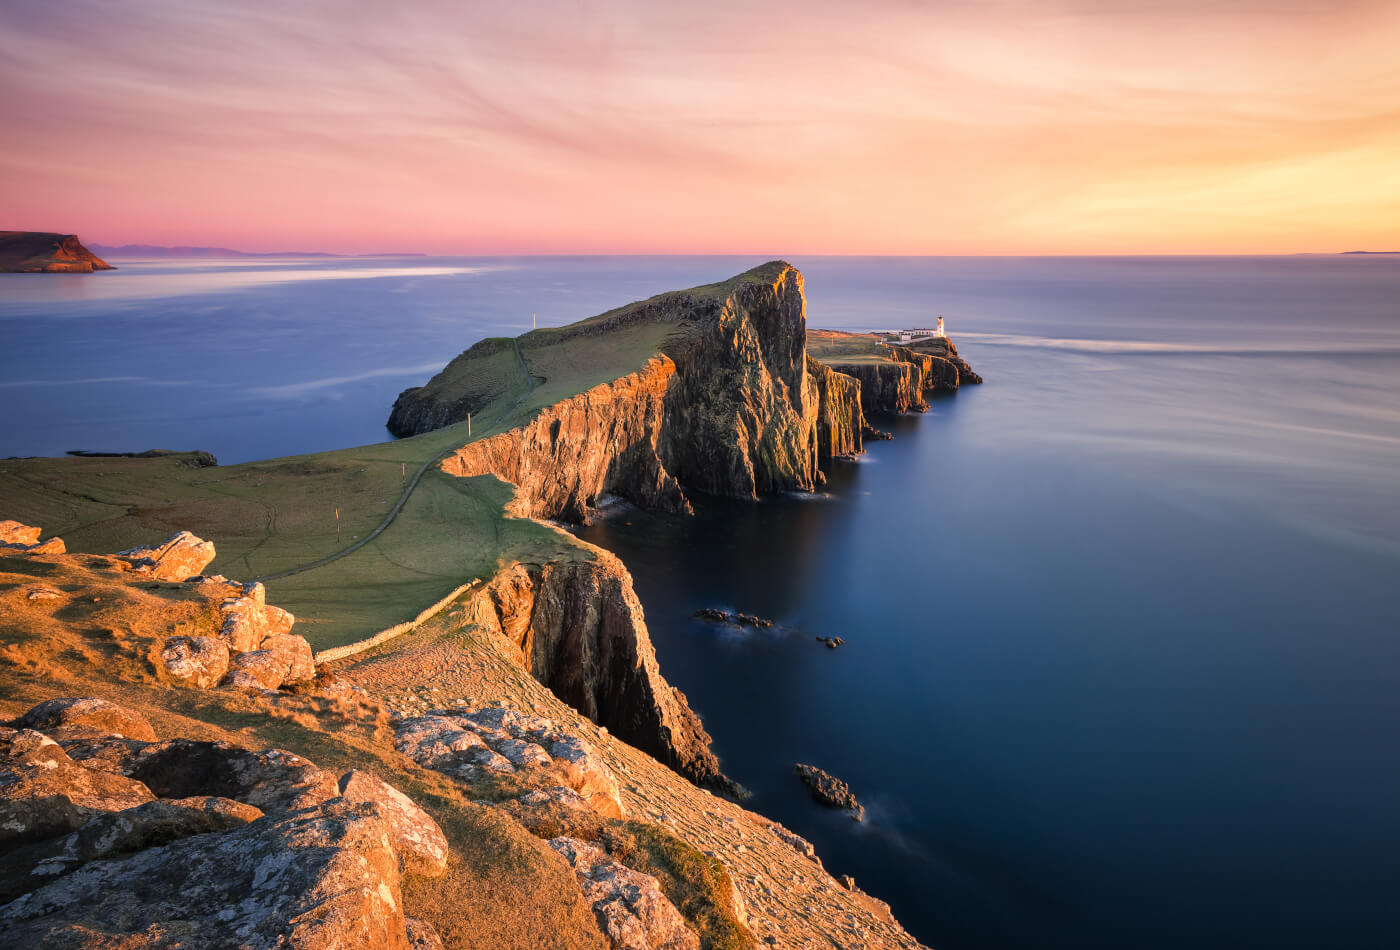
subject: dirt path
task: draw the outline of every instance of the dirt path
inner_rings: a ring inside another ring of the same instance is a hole
[[[381,523],[363,538],[338,552],[300,566],[254,578],[258,582],[265,582],[297,574],[327,565],[356,551],[376,538],[390,526],[402,509],[428,469],[461,447],[453,445],[422,464],[408,483],[400,497]],[[487,426],[488,431],[493,428],[508,414],[520,405],[535,389],[535,381],[524,361],[517,341],[513,341],[517,358],[525,378],[527,388],[512,404],[501,411]]]

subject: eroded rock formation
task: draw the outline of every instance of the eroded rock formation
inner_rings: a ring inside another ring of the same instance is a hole
[[[76,235],[46,232],[0,231],[0,272],[45,273],[90,273],[95,271],[116,269],[83,246]]]
[[[400,872],[439,874],[446,868],[447,842],[433,819],[399,791],[362,772],[349,772],[339,781],[307,760],[281,749],[255,752],[222,743],[176,739],[161,743],[132,739],[126,733],[151,734],[144,718],[100,699],[64,699],[41,704],[14,721],[52,727],[53,737],[32,729],[0,728],[0,828],[4,828],[7,858],[0,877],[0,939],[6,946],[125,947],[195,947],[410,948],[409,922],[403,917]],[[421,920],[412,927],[429,946],[436,937]],[[73,756],[105,745],[108,755],[85,759]],[[126,730],[103,733],[103,726]]]
[[[709,746],[712,740],[682,694],[662,677],[630,575],[616,557],[595,547],[593,560],[549,563],[538,567],[515,564],[502,571],[471,603],[471,619],[502,635],[517,652],[519,662],[566,703],[622,738],[702,785],[732,790]]]

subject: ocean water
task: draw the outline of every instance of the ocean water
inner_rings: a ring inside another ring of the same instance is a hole
[[[1376,948],[1400,946],[1400,504],[1400,259],[1386,257],[793,260],[806,273],[811,325],[857,329],[948,321],[950,336],[988,383],[935,401],[927,414],[880,421],[897,437],[832,468],[825,492],[746,504],[700,498],[693,520],[619,508],[580,534],[617,552],[633,572],[664,671],[702,715],[728,772],[752,791],[751,805],[814,841],[829,868],[889,902],[911,931],[935,948]],[[481,336],[567,322],[652,293],[721,278],[758,262],[740,258],[566,259],[150,264],[92,277],[0,277],[0,456],[90,448],[202,447],[229,462],[378,440],[393,397]],[[815,805],[790,770],[803,760],[847,779],[870,813],[863,824]],[[725,606],[776,618],[776,630],[745,634],[690,619],[700,606]],[[834,652],[813,637],[843,636]]]

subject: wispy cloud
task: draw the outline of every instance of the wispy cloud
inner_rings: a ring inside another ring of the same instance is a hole
[[[351,375],[328,377],[270,386],[249,388],[246,392],[250,395],[268,398],[284,398],[302,396],[317,392],[371,379],[389,377],[419,377],[439,371],[442,366],[441,362],[434,362],[412,367],[388,367],[371,370]]]

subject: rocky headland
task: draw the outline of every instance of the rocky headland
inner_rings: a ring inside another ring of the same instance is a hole
[[[90,273],[96,271],[116,269],[84,247],[76,235],[44,232],[14,231],[0,231],[0,272],[31,273]]]
[[[882,903],[830,874],[804,839],[710,790],[734,793],[700,720],[662,674],[628,570],[614,557],[548,524],[548,519],[584,519],[606,493],[682,513],[699,493],[741,498],[820,486],[827,460],[856,454],[878,433],[866,411],[909,411],[923,395],[975,380],[949,343],[940,353],[849,352],[868,342],[807,330],[801,273],[776,261],[723,283],[659,296],[563,328],[479,343],[396,403],[390,424],[404,442],[224,468],[190,455],[5,461],[0,468],[9,522],[0,525],[0,718],[12,716],[0,764],[22,778],[0,797],[22,829],[0,916],[0,939],[82,946],[272,946],[268,933],[297,934],[298,946],[529,947],[917,947]],[[892,400],[852,368],[870,363],[904,366],[871,377],[900,376]],[[320,512],[327,497],[341,499],[345,542]],[[184,868],[192,892],[162,903]],[[819,359],[821,340],[839,340],[843,359]],[[275,865],[298,870],[269,881],[257,869]],[[32,523],[58,527],[68,543],[44,535]],[[65,776],[56,793],[39,772]],[[191,921],[217,916],[202,934]]]

